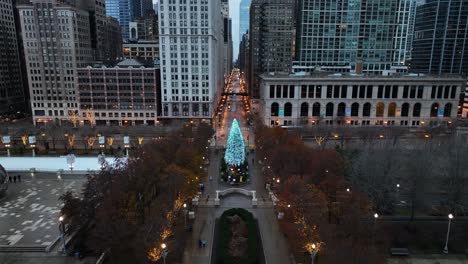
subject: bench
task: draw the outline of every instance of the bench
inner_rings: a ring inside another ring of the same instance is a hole
[[[409,250],[407,249],[409,248],[391,248],[390,251],[391,255],[394,256],[409,256],[410,254]]]

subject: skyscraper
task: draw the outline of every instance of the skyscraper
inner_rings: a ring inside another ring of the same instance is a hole
[[[418,72],[438,74],[447,73],[468,74],[468,2],[463,0],[427,0],[424,4],[417,6],[412,55],[412,71]]]
[[[241,0],[239,8],[239,38],[242,42],[242,38],[245,33],[249,30],[249,23],[250,9],[251,1],[253,0]]]
[[[25,110],[25,100],[23,87],[22,83],[19,53],[14,17],[12,0],[0,0],[0,27],[0,90],[0,113],[8,111]]]
[[[129,30],[129,23],[134,21],[138,17],[144,17],[154,11],[153,7],[152,0],[106,0],[106,12],[107,16],[115,17],[119,22],[122,28],[122,36],[125,41],[129,39],[130,35]]]
[[[291,68],[295,35],[294,19],[295,4],[295,0],[253,0],[251,4],[250,11],[249,50],[250,54],[249,71],[249,87],[251,95],[255,98],[259,98],[259,75],[266,72],[289,72]]]
[[[85,67],[91,62],[93,57],[91,45],[91,37],[89,12],[71,5],[60,3],[55,0],[33,0],[29,3],[16,6],[19,12],[25,57],[27,68],[33,120],[34,124],[42,122],[70,120],[69,114],[78,112],[77,74],[75,70],[79,67]]]
[[[297,61],[295,65],[295,71],[311,71],[320,66],[322,70],[339,71],[352,71],[374,73],[381,73],[386,70],[390,70],[392,65],[404,65],[406,49],[406,41],[410,0],[377,0],[373,1],[357,0],[299,0],[297,31]]]
[[[230,17],[229,16],[229,1],[227,0],[221,0],[221,7],[223,22],[223,38],[224,42],[223,57],[224,76],[225,78],[230,74],[232,67],[233,56],[232,53],[232,21]]]
[[[162,93],[162,118],[199,118],[208,119],[212,117],[213,104],[217,101],[223,85],[223,67],[218,66],[222,65],[223,55],[223,26],[221,12],[220,1],[202,0],[183,0],[179,1],[168,1],[160,2],[160,8],[159,13]]]

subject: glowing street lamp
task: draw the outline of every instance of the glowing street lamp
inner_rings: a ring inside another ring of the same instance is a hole
[[[64,254],[66,249],[65,238],[65,229],[64,216],[60,216],[59,219],[59,230],[61,234],[61,238],[63,245],[62,251]]]
[[[449,221],[448,222],[448,228],[446,236],[446,241],[445,246],[443,252],[443,253],[448,254],[448,246],[449,236],[450,232],[451,222],[454,217],[453,214],[450,213],[448,216]]]
[[[167,246],[164,242],[163,244],[162,242],[161,247],[163,250],[162,255],[163,259],[163,263],[166,264],[166,258],[168,254],[168,251],[166,250]]]

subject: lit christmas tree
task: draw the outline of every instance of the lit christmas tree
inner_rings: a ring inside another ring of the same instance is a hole
[[[245,162],[245,147],[242,135],[236,116],[234,116],[227,143],[224,159],[226,163],[231,166],[238,166]]]

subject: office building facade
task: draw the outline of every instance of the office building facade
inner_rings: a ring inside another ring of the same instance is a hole
[[[457,117],[457,109],[460,93],[465,90],[466,82],[462,76],[420,76],[416,74],[403,76],[376,76],[354,75],[341,73],[329,74],[322,73],[310,75],[262,74],[261,79],[261,90],[262,116],[266,125],[296,126],[313,125],[350,125],[361,126],[370,125],[393,126],[417,126],[432,125],[442,122],[450,122]]]
[[[143,40],[139,40],[137,41],[130,41],[123,44],[123,54],[125,58],[134,59],[141,58],[139,59],[150,60],[155,61],[160,59],[160,55],[159,48],[160,48],[158,40],[151,41]]]
[[[468,74],[468,2],[461,0],[428,0],[422,4],[417,6],[412,55],[412,71],[416,72],[436,74],[448,73],[463,74]]]
[[[28,4],[23,4],[16,6],[19,13],[29,85],[32,114],[34,124],[55,121],[65,121],[70,119],[70,113],[78,113],[77,77],[76,69],[87,65],[94,59],[91,45],[90,20],[88,11],[66,4],[61,4],[54,0],[47,1],[32,1]]]
[[[134,22],[130,22],[129,25],[130,37],[130,41],[144,40],[149,41],[154,41],[158,40],[159,36],[158,29],[158,18],[154,12],[148,14],[143,17],[137,17]]]
[[[101,65],[91,67],[91,66],[78,69],[78,85],[81,117],[86,121],[86,115],[90,113],[94,116],[96,125],[153,125],[157,124],[158,115],[157,114],[157,100],[160,86],[159,77],[159,67],[136,60],[132,59],[127,59],[118,63],[112,67],[108,67]]]
[[[409,12],[411,5],[411,0],[380,0],[374,1],[352,0],[335,0],[331,1],[321,0],[298,0],[297,42],[297,54],[294,66],[294,71],[313,71],[317,69],[338,72],[360,72],[380,74],[391,69],[392,65],[404,65],[406,60],[407,36],[409,21]]]
[[[259,98],[259,75],[266,72],[289,72],[291,68],[294,49],[295,29],[295,0],[253,0],[250,8],[249,53],[249,87],[252,98]]]
[[[12,0],[0,0],[0,46],[2,47],[0,50],[0,113],[16,111],[24,111],[26,106],[25,103],[25,96],[23,87],[20,61],[19,54],[19,48],[15,24],[14,12]]]
[[[223,26],[221,12],[220,1],[198,0],[184,0],[180,1],[170,0],[160,1],[159,14],[162,94],[162,118],[198,118],[207,119],[212,118],[213,106],[218,100],[223,84],[223,67],[219,67],[223,62]]]
[[[241,0],[239,7],[239,38],[242,42],[242,38],[245,33],[249,30],[250,12],[250,7],[252,0]]]

